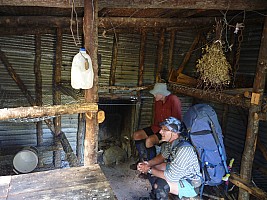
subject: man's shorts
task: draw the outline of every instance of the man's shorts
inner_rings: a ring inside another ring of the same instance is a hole
[[[186,180],[180,180],[178,184],[178,195],[180,199],[183,197],[193,197],[197,196],[197,194],[194,187]]]
[[[152,131],[151,127],[145,127],[147,128],[143,128],[143,129],[148,137],[149,136],[150,136],[155,134],[158,138],[160,141],[162,138],[162,136],[159,132],[155,133]]]

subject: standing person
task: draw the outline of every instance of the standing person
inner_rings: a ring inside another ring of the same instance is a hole
[[[156,149],[154,145],[157,145],[161,139],[161,134],[159,133],[160,129],[160,123],[168,117],[172,116],[180,120],[181,120],[181,102],[179,98],[175,95],[171,94],[171,92],[167,90],[167,86],[166,83],[155,83],[153,90],[148,91],[154,96],[155,103],[154,108],[154,123],[149,127],[137,131],[133,133],[133,139],[135,142],[136,148],[139,154],[139,161],[146,161],[151,159],[156,156]],[[131,165],[131,169],[136,169],[137,164]]]
[[[193,197],[197,196],[196,188],[198,188],[201,184],[201,179],[202,181],[197,155],[192,145],[183,139],[184,138],[180,135],[182,131],[183,127],[180,121],[173,117],[169,117],[162,123],[162,127],[160,133],[162,136],[162,141],[166,142],[162,144],[161,153],[151,160],[139,163],[137,167],[139,171],[143,173],[147,173],[151,174],[149,180],[152,186],[151,198],[153,199],[168,200],[168,192],[179,196],[180,200],[183,197]]]

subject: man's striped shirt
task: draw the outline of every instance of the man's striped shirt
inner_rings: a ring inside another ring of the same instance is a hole
[[[187,179],[192,179],[192,178],[197,176],[201,176],[199,164],[198,159],[193,147],[191,146],[185,146],[177,147],[177,146],[181,140],[177,139],[172,144],[165,142],[167,143],[162,144],[161,153],[163,157],[169,161],[167,165],[166,169],[164,172],[164,174],[168,181],[173,182],[179,182],[179,180],[189,178]]]

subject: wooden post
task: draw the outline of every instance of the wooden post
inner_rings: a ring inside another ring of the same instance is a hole
[[[42,106],[42,76],[40,68],[41,58],[41,36],[40,34],[36,34],[35,37],[35,61],[34,66],[35,82],[35,89],[36,105],[38,106]],[[42,121],[38,122],[37,122],[36,126],[37,132],[37,146],[41,145],[43,141],[42,134]]]
[[[35,83],[35,89],[36,105],[38,106],[42,106],[42,76],[40,68],[41,58],[41,34],[36,34],[35,37],[35,61],[34,65]],[[37,146],[40,146],[43,142],[43,136],[42,125],[42,121],[40,121],[36,123],[36,128],[37,142]],[[38,166],[41,167],[43,166],[43,162],[41,158],[42,158],[41,152],[39,152],[38,161]]]
[[[168,77],[170,77],[170,74],[173,67],[173,58],[174,48],[175,40],[176,30],[172,30],[171,33],[170,37],[169,50],[168,65]]]
[[[118,52],[118,41],[119,39],[118,34],[114,33],[113,37],[113,41],[112,56],[111,66],[110,71],[109,84],[110,86],[114,86],[115,84],[115,77],[117,64]],[[109,91],[112,92],[112,90]]]
[[[162,74],[163,66],[162,67],[163,63],[163,57],[164,41],[164,36],[165,30],[163,29],[161,29],[159,42],[158,45],[158,52],[157,57],[158,55],[157,64],[156,80],[156,82],[160,82],[162,77],[161,78]]]
[[[60,91],[57,90],[57,86],[60,85],[61,79],[61,75],[62,57],[62,30],[63,29],[59,28],[57,30],[56,50],[56,61],[53,76],[53,104],[56,105],[60,105],[61,103],[61,95]],[[60,133],[61,129],[61,116],[59,116],[55,118],[54,117],[55,134],[57,135]]]
[[[82,152],[83,142],[83,138],[85,130],[85,115],[83,113],[79,113],[78,116],[78,124],[77,137],[76,152],[78,163],[80,164],[82,160]]]
[[[98,38],[98,0],[84,0],[84,22],[83,26],[84,34],[84,41],[85,47],[89,52],[90,58],[91,56],[93,66],[94,74],[94,82],[92,88],[85,91],[85,102],[98,102],[98,65],[97,60]],[[97,162],[98,137],[98,128],[97,113],[86,113],[86,125],[84,145],[84,165],[86,166]]]
[[[54,69],[53,78],[53,104],[56,105],[62,104],[61,103],[61,92],[56,89],[58,85],[60,85],[61,79],[61,75],[62,55],[62,29],[58,27],[57,31],[56,50],[56,61]],[[56,146],[60,146],[60,140],[59,142],[56,138],[61,131],[61,116],[58,116],[53,119],[55,129],[55,133],[54,138]],[[54,151],[54,161],[55,167],[60,167],[61,165],[61,152],[59,151]]]
[[[256,147],[258,133],[259,123],[259,119],[258,114],[261,110],[263,96],[265,85],[265,80],[267,64],[267,17],[265,17],[265,21],[262,34],[260,50],[259,51],[258,64],[255,76],[253,87],[253,91],[252,95],[255,94],[255,96],[259,95],[259,101],[253,101],[253,97],[252,99],[251,106],[249,110],[247,130],[246,140],[242,158],[240,174],[241,178],[249,182],[251,181],[252,175],[252,169],[253,163]],[[250,195],[246,190],[240,188],[238,200],[248,200]]]
[[[139,52],[139,67],[138,82],[138,86],[142,86],[143,84],[143,80],[144,66],[145,56],[146,40],[147,35],[145,30],[143,29],[141,33],[140,49]]]

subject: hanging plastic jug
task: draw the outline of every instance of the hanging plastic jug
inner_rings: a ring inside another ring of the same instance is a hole
[[[92,65],[92,61],[90,57],[86,52],[86,49],[84,48],[80,48],[80,52],[75,55],[72,62],[71,75],[71,86],[75,89],[89,89],[93,87],[93,83],[94,75]]]

